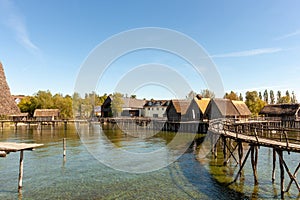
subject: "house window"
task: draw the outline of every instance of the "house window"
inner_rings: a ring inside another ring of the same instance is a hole
[[[154,108],[151,109],[154,110]]]
[[[150,110],[150,108],[147,109]]]
[[[164,110],[164,108],[161,109]]]
[[[159,110],[159,108],[156,109]]]

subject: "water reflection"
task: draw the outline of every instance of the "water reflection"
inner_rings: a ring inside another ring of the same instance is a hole
[[[20,128],[16,131],[12,129],[5,129],[0,132],[0,141],[6,141],[42,143],[45,145],[33,152],[25,152],[25,166],[24,189],[20,195],[21,199],[62,199],[134,199],[138,198],[163,199],[257,199],[265,198],[269,199],[278,198],[279,180],[273,185],[271,184],[270,165],[271,155],[269,149],[261,148],[259,152],[258,179],[259,185],[254,187],[251,165],[247,162],[241,178],[236,184],[226,185],[233,180],[233,176],[237,173],[238,167],[232,158],[225,167],[223,164],[222,148],[218,148],[218,155],[217,160],[210,156],[199,159],[199,150],[206,135],[194,135],[181,133],[178,136],[174,133],[162,132],[150,136],[144,131],[142,139],[137,135],[125,134],[116,127],[102,127],[98,124],[91,126],[84,124],[78,130],[73,126],[69,126],[67,130],[62,127],[45,127],[38,131],[35,126],[30,129]],[[179,147],[187,145],[186,151],[176,160],[165,167],[155,171],[138,174],[131,174],[112,169],[95,159],[87,150],[91,150],[101,158],[118,160],[129,167],[148,167],[152,165],[156,168],[159,160],[153,162],[149,159],[143,163],[137,162],[135,157],[126,156],[109,150],[116,149],[124,150],[133,153],[148,153],[163,148],[166,155],[172,156],[172,151],[176,150],[177,146]],[[11,153],[6,159],[0,159],[0,199],[20,199],[16,190],[18,169],[18,154]],[[298,153],[289,155],[284,155],[289,166],[294,169],[293,165],[299,161]],[[176,136],[183,141],[193,138],[193,142],[185,144],[178,143],[168,146]],[[285,196],[288,198],[299,198],[298,193],[293,186],[293,190]],[[65,161],[63,157],[63,138],[67,138],[67,154]],[[277,169],[277,178],[279,173]]]

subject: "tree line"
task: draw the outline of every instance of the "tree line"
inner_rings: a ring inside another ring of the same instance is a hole
[[[262,93],[263,92],[252,91],[248,91],[246,92],[245,101],[246,104],[254,116],[257,116],[262,108],[266,105],[269,104],[290,104],[297,103],[296,95],[295,94],[293,90],[290,94],[289,90],[285,91],[285,95],[282,95],[281,91],[277,91],[276,96],[276,98],[273,90],[268,91],[267,89]],[[226,93],[224,97],[224,98],[234,100],[239,100],[243,101],[243,97],[241,93],[239,95],[232,91],[230,93]]]
[[[25,96],[18,105],[22,113],[23,112],[29,113],[29,117],[33,117],[35,109],[60,109],[60,115],[62,119],[70,119],[75,117],[84,118],[88,118],[93,115],[94,107],[102,105],[108,96],[107,94],[100,95],[95,92],[87,93],[82,98],[78,93],[74,93],[72,96],[68,95],[63,96],[63,95],[58,93],[53,95],[49,90],[45,91],[39,91],[32,96]],[[297,103],[296,95],[293,90],[291,93],[287,90],[283,96],[281,91],[277,91],[276,96],[273,90],[264,90],[264,92],[252,91],[247,91],[244,98],[240,92],[239,94],[233,91],[225,94],[223,98],[233,100],[237,100],[244,101],[254,116],[257,116],[260,111],[264,106],[268,104]],[[214,98],[215,96],[214,92],[206,89],[200,91],[200,96],[207,98]],[[122,109],[120,104],[121,100],[112,104],[112,109],[113,113],[119,112]],[[186,97],[187,99],[191,99],[195,97],[197,93],[191,90]],[[112,95],[114,99],[120,99],[125,96],[120,93],[114,93]],[[136,95],[131,95],[130,98],[136,98]]]
[[[107,97],[107,95],[105,94],[101,96],[94,92],[85,94],[85,96],[83,99],[78,93],[74,93],[72,96],[68,95],[63,96],[62,94],[57,94],[51,95],[53,94],[49,91],[39,91],[32,96],[27,96],[22,99],[18,105],[21,112],[29,113],[29,117],[33,117],[35,109],[60,109],[60,117],[63,119],[70,119],[74,117],[86,118],[90,117],[92,111],[94,106],[101,106]]]

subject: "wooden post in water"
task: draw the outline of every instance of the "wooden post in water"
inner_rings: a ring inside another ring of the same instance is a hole
[[[258,185],[257,167],[258,153],[258,147],[256,146],[252,146],[251,149],[251,162],[253,171],[254,179],[254,184],[257,185]]]
[[[19,178],[18,185],[18,189],[19,191],[22,187],[23,172],[23,150],[20,151],[20,156],[19,171]]]
[[[273,147],[273,162],[272,177],[272,183],[276,182],[275,181],[275,176],[276,162],[276,151]]]
[[[66,138],[63,138],[63,157],[66,157]]]
[[[227,156],[227,150],[226,137],[225,136],[221,137],[223,138],[223,154],[224,162],[223,163],[225,167],[227,164],[226,160]]]
[[[281,159],[279,159],[280,173],[280,181],[281,195],[281,199],[284,199],[284,168],[283,163]],[[277,150],[278,156],[283,158],[283,155],[282,150]]]

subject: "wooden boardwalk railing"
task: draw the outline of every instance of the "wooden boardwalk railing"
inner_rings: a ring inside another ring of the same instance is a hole
[[[215,135],[220,136],[219,139],[223,144],[224,160],[224,166],[232,156],[240,167],[238,172],[233,182],[236,182],[241,173],[251,152],[251,161],[253,172],[255,185],[258,184],[257,171],[258,154],[259,146],[269,147],[273,149],[273,158],[272,181],[274,184],[275,178],[276,155],[278,156],[280,171],[280,178],[281,198],[284,198],[284,193],[289,191],[292,183],[294,182],[300,194],[300,187],[296,177],[297,173],[300,168],[300,161],[293,174],[291,173],[283,156],[283,151],[300,153],[300,128],[291,128],[291,126],[285,127],[283,123],[276,121],[261,120],[253,121],[236,121],[229,119],[218,119],[214,120],[211,120],[209,124],[209,132]],[[284,188],[284,175],[285,171],[289,176],[290,180],[286,190]],[[243,143],[247,143],[250,147],[244,157],[243,152]],[[238,159],[235,158],[234,152],[237,148],[238,152]],[[236,143],[235,147],[231,148],[232,139]],[[227,150],[231,153],[227,157]],[[213,152],[216,155],[215,151],[216,143]],[[230,140],[230,145],[228,145],[228,140]],[[286,123],[289,125],[294,123]]]

